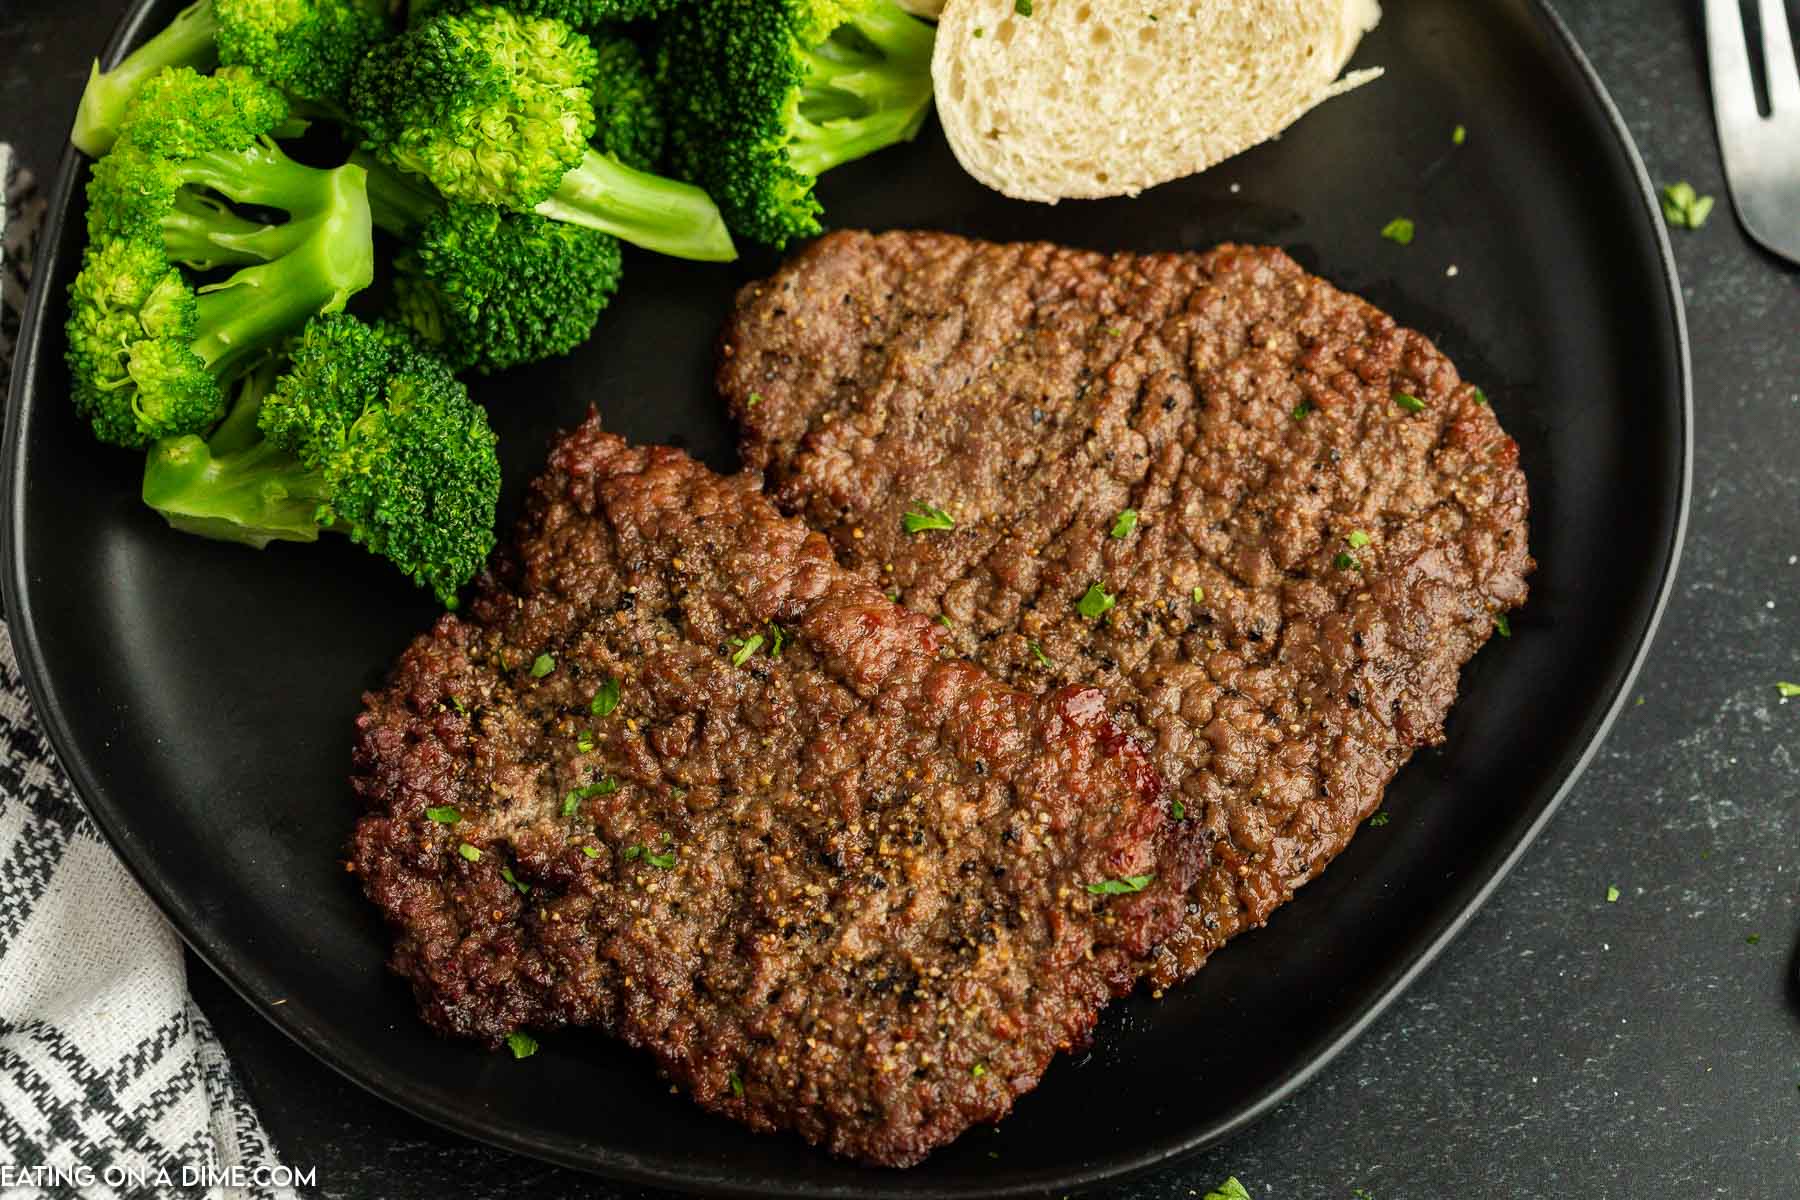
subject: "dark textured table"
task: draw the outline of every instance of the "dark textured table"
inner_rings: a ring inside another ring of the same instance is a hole
[[[1691,0],[1563,0],[1561,10],[1619,105],[1656,182],[1685,178],[1723,201],[1703,230],[1673,234],[1693,339],[1698,427],[1692,522],[1680,579],[1638,694],[1556,820],[1456,943],[1364,1038],[1254,1130],[1183,1165],[1114,1189],[1117,1196],[1195,1197],[1234,1173],[1260,1198],[1580,1197],[1584,1200],[1713,1195],[1755,1200],[1800,1196],[1800,991],[1794,983],[1800,916],[1800,701],[1782,702],[1774,682],[1800,679],[1800,273],[1754,248],[1728,214],[1708,102],[1699,4]],[[515,1157],[440,1132],[360,1092],[288,1042],[197,961],[189,959],[191,989],[221,1034],[287,1161],[318,1170],[319,1190],[330,1197],[552,1196],[607,1198],[629,1194],[592,1178]],[[28,164],[50,171],[91,54],[113,18],[111,2],[85,13],[57,0],[0,0],[0,120]]]

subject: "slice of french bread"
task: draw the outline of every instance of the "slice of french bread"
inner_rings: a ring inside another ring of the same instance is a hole
[[[1362,35],[1380,20],[1379,0],[949,0],[940,20],[932,68],[938,115],[958,160],[976,179],[1012,197],[1039,201],[1124,195],[1199,171],[1276,135],[1315,105],[1380,75],[1379,68],[1341,74]]]

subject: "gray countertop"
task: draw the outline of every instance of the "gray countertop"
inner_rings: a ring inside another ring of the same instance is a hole
[[[1783,702],[1773,684],[1800,673],[1800,272],[1756,250],[1730,217],[1710,119],[1699,5],[1691,0],[1563,0],[1559,7],[1625,116],[1654,181],[1687,179],[1722,202],[1703,230],[1672,234],[1692,328],[1698,444],[1692,520],[1681,576],[1633,703],[1557,818],[1452,947],[1367,1034],[1269,1118],[1227,1145],[1107,1194],[1156,1198],[1197,1196],[1234,1174],[1258,1197],[1423,1200],[1440,1197],[1800,1196],[1800,991],[1794,982],[1800,926],[1800,700]],[[554,1196],[605,1198],[639,1194],[446,1135],[366,1095],[293,1047],[197,961],[190,960],[191,988],[224,1040],[287,1161],[317,1169],[320,1193],[341,1197]],[[0,114],[69,112],[111,13],[76,12],[52,0],[0,0]],[[42,172],[53,167],[62,131],[52,123],[7,134]]]

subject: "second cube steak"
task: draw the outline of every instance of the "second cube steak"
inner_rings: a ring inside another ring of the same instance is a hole
[[[1414,749],[1440,741],[1461,668],[1526,594],[1528,498],[1517,450],[1484,398],[1427,339],[1266,248],[1223,246],[1203,254],[1108,255],[1041,244],[998,245],[933,233],[836,234],[814,243],[769,280],[744,288],[723,338],[719,383],[740,426],[744,464],[766,472],[774,500],[829,536],[841,562],[920,613],[943,617],[954,649],[1016,686],[1038,691],[1098,683],[1171,784],[1179,811],[1209,842],[1209,864],[1191,893],[1187,923],[1149,965],[1159,983],[1186,977],[1235,932],[1258,925],[1342,849]]]
[[[359,719],[352,784],[368,806],[352,837],[350,865],[394,931],[393,962],[434,1028],[495,1043],[521,1030],[594,1025],[646,1050],[699,1103],[761,1130],[788,1128],[839,1153],[890,1166],[911,1164],[973,1123],[999,1120],[1060,1050],[1084,1043],[1102,1005],[1135,982],[1137,962],[1179,926],[1199,840],[1168,816],[1168,793],[1140,749],[1114,725],[1098,690],[1073,686],[1028,695],[941,651],[947,633],[836,564],[824,538],[776,512],[749,478],[722,479],[673,449],[631,447],[590,421],[557,441],[518,533],[468,607],[416,640]]]

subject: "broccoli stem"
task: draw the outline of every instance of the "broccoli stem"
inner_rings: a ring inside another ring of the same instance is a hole
[[[719,210],[707,193],[698,187],[637,170],[591,148],[576,167],[564,176],[556,192],[533,210],[546,217],[599,230],[654,252],[687,259],[722,262],[735,260],[737,253]]]
[[[186,66],[205,71],[215,64],[217,57],[215,38],[220,25],[211,0],[197,0],[174,17],[170,24],[133,52],[110,71],[101,73],[97,60],[92,66],[69,139],[77,148],[95,158],[109,152],[117,138],[123,111],[144,80],[167,67]]]
[[[367,173],[367,193],[373,224],[388,233],[405,238],[443,207],[443,200],[426,180],[399,171],[359,148],[350,155],[349,162],[363,168]]]
[[[311,234],[312,222],[304,219],[275,224],[254,221],[241,217],[220,203],[183,189],[162,223],[163,246],[170,259],[200,270],[270,261],[289,252]]]
[[[243,268],[222,282],[200,289],[196,302],[197,322],[192,348],[218,380],[233,379],[245,363],[299,327],[314,313],[340,311],[351,294],[368,286],[374,276],[370,218],[363,169],[349,164],[332,170],[315,172],[325,180],[318,209],[297,222],[305,231],[296,244],[271,261]]]
[[[922,124],[932,99],[930,67],[934,37],[931,28],[885,0],[858,12],[822,42],[803,53],[809,70],[794,122],[788,160],[795,169],[814,177],[842,164],[913,137]]]

